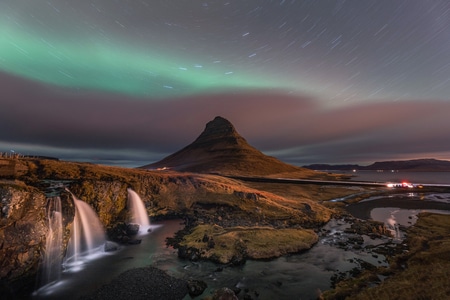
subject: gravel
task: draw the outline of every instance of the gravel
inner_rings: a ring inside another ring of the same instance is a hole
[[[188,292],[187,282],[170,276],[163,271],[153,267],[144,267],[142,268],[137,268],[126,271],[118,276],[117,278],[100,288],[92,294],[81,298],[83,300],[95,300],[99,299],[106,300],[110,299],[119,300],[124,299],[128,300],[130,299],[137,300],[141,299],[152,300],[170,300],[183,299]]]

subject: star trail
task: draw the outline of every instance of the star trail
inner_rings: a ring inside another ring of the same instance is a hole
[[[432,129],[448,124],[440,112],[450,101],[450,2],[443,0],[248,0],[244,1],[124,0],[82,0],[78,1],[34,0],[3,0],[0,4],[0,65],[3,107],[13,112],[30,110],[29,123],[36,123],[33,133],[7,112],[0,125],[9,128],[9,133],[0,133],[0,149],[16,148],[23,151],[89,156],[90,151],[103,158],[105,151],[124,158],[126,153],[140,159],[156,159],[175,150],[202,130],[203,124],[218,115],[228,118],[252,144],[283,159],[300,163],[350,161],[364,162],[379,158],[423,157],[450,158],[448,145]],[[59,113],[72,106],[79,106],[79,127],[57,124],[42,126],[37,120],[52,118],[50,112],[57,106]],[[99,144],[91,145],[90,138],[78,136],[77,131],[83,132],[83,113],[96,108],[89,115],[103,120],[103,125],[90,128],[99,138]],[[131,132],[120,141],[113,142],[111,136],[120,129],[108,118],[117,112],[103,108],[109,105],[123,113],[121,118],[128,120]],[[74,141],[71,149],[59,140],[52,127],[67,127]],[[368,138],[373,145],[385,145],[368,154],[359,143]],[[142,126],[146,126],[146,136],[154,141],[130,137],[134,131],[142,133]],[[137,121],[131,113],[137,107],[147,112]],[[331,136],[325,124],[337,119],[336,130]],[[429,140],[429,149],[417,146],[422,138]],[[44,106],[48,109],[37,115],[34,106]],[[314,137],[303,133],[313,124]],[[268,136],[264,126],[273,129],[275,136]],[[386,121],[386,111],[397,112]],[[331,145],[336,149],[335,157],[328,150]],[[186,106],[198,109],[187,114]],[[368,126],[364,123],[368,119],[377,121]],[[405,105],[410,114],[404,116]],[[428,107],[419,113],[418,107]]]

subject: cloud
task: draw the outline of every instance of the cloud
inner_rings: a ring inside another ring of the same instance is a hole
[[[215,93],[161,100],[148,98],[137,98],[122,95],[59,89],[0,73],[0,86],[2,93],[0,116],[0,146],[14,145],[30,151],[51,152],[56,156],[60,155],[78,157],[88,155],[101,159],[134,158],[151,162],[180,149],[192,141],[201,133],[206,123],[218,115],[229,119],[235,126],[238,132],[251,144],[261,150],[285,160],[298,163],[372,161],[378,158],[409,157],[437,154],[444,158],[450,147],[446,132],[450,125],[450,121],[445,112],[450,111],[450,104],[437,101],[380,102],[336,108],[321,106],[317,99],[276,90],[242,91],[223,93]]]

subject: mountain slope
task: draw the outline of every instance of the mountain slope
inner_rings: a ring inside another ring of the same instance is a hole
[[[284,163],[273,157],[264,154],[255,148],[248,144],[246,140],[237,132],[232,124],[227,120],[221,117],[216,117],[215,119],[207,123],[205,129],[195,141],[189,145],[158,162],[143,166],[142,168],[148,169],[167,168],[182,171],[201,173],[217,173],[225,175],[234,175],[259,176],[284,173],[298,173],[296,177],[310,177],[318,174],[316,172]]]

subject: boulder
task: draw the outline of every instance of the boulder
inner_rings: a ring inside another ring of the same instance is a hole
[[[234,292],[234,291],[228,288],[225,287],[218,290],[216,290],[214,294],[212,299],[215,300],[238,300],[238,298]]]
[[[196,280],[191,280],[187,282],[188,287],[188,291],[190,296],[194,298],[202,294],[207,287],[207,285],[204,281]]]

